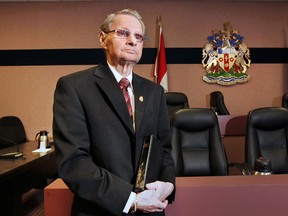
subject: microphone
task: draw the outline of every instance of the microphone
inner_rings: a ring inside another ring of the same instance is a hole
[[[0,142],[1,140],[4,141],[6,143],[12,144],[16,146],[17,150],[17,152],[13,152],[5,153],[0,155],[0,159],[14,159],[19,158],[23,156],[23,152],[20,152],[19,147],[17,143],[9,139],[2,137],[0,137]]]

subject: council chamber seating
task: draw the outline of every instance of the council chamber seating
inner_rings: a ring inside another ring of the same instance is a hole
[[[278,107],[265,107],[252,110],[248,113],[246,138],[245,145],[245,161],[249,166],[253,167],[256,159],[260,157],[263,157],[271,161],[272,165],[272,172],[275,174],[284,174],[288,173],[288,156],[287,152],[288,144],[288,110],[284,108]]]
[[[224,99],[223,93],[219,91],[215,91],[210,93],[210,108],[215,111],[218,115],[230,115],[228,109],[225,104]]]
[[[187,96],[183,93],[179,92],[166,92],[165,94],[166,98],[166,102],[169,115],[170,119],[171,119],[174,113],[180,109],[189,108],[189,104]]]
[[[18,117],[14,116],[5,116],[0,118],[0,149],[15,145],[15,143],[18,144],[24,143],[28,140],[26,140],[26,136],[23,124],[21,120]]]
[[[203,108],[190,108],[188,109],[184,109],[178,110],[174,115],[171,124],[171,133],[172,154],[176,167],[176,176],[223,176],[228,175],[228,165],[225,150],[221,138],[217,117],[215,113],[209,109]]]

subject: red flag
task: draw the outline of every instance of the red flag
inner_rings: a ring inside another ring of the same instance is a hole
[[[158,48],[154,66],[154,75],[156,78],[157,83],[161,85],[165,90],[165,92],[168,92],[168,77],[166,59],[166,54],[164,42],[164,38],[161,23],[161,17],[159,18],[157,18],[158,30]]]

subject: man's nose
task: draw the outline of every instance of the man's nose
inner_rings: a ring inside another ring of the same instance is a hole
[[[127,39],[128,44],[135,46],[137,44],[137,40],[133,34],[130,34],[128,38]]]

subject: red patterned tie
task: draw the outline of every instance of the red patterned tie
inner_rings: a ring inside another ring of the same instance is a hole
[[[132,112],[132,108],[129,94],[127,88],[129,87],[130,83],[128,79],[126,78],[122,78],[119,83],[120,87],[122,91],[127,105],[130,116],[132,117],[133,113]]]

